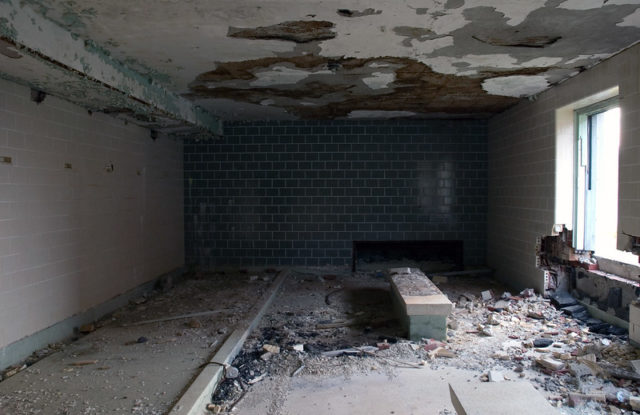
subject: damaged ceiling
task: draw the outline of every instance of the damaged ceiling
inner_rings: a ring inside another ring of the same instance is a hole
[[[208,0],[82,0],[4,0],[0,28],[0,71],[5,78],[17,80],[97,110],[127,115],[150,126],[178,132],[193,126],[216,133],[220,128],[217,120],[466,117],[479,117],[502,111],[524,97],[532,96],[574,75],[640,40],[640,0],[427,0],[419,2],[364,1],[336,2],[238,0],[234,2],[212,2]],[[55,42],[39,45],[38,36],[55,38]]]

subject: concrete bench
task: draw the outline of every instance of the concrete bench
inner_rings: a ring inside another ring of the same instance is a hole
[[[419,340],[423,338],[431,338],[441,340],[446,339],[447,317],[452,311],[453,305],[449,300],[429,279],[421,270],[414,268],[394,268],[388,270],[388,275],[391,285],[394,305],[410,340]]]

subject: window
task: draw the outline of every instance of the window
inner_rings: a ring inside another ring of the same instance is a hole
[[[615,100],[608,100],[576,111],[577,138],[574,207],[574,246],[578,249],[592,250],[598,256],[628,263],[637,264],[637,257],[630,253],[617,250],[618,196],[618,164],[620,133],[620,110]]]

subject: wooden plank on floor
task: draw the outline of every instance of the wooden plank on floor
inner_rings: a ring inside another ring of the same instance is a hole
[[[289,274],[289,270],[282,270],[263,297],[263,301],[255,305],[248,315],[253,317],[238,326],[230,335],[189,386],[169,412],[172,415],[200,415],[207,412],[205,408],[210,401],[213,393],[224,376],[224,366],[231,364],[243,346],[245,341],[251,332],[258,324],[274,300],[282,285]]]

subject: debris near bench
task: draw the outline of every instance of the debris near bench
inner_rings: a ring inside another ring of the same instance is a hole
[[[358,348],[349,348],[322,352],[321,355],[325,357],[336,357],[344,355],[359,355],[364,354],[368,352],[374,352],[380,349],[376,347],[372,346],[365,346]]]

